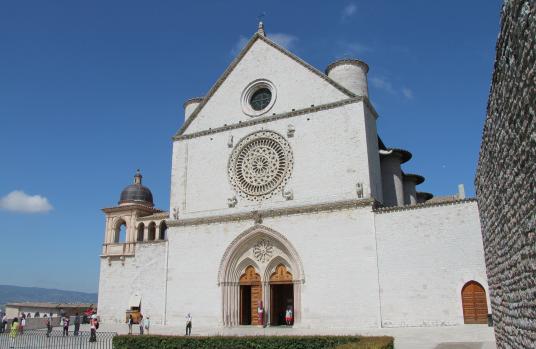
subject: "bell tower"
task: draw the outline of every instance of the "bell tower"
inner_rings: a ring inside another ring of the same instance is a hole
[[[142,185],[142,174],[138,168],[134,177],[134,182],[123,189],[117,206],[102,209],[106,217],[106,222],[102,254],[103,257],[108,257],[110,261],[112,257],[119,257],[124,260],[124,256],[135,256],[135,246],[137,242],[143,241],[146,234],[145,229],[139,232],[136,225],[138,218],[161,212],[161,210],[154,208],[153,196],[149,188]],[[124,228],[125,233],[123,238],[121,232]]]

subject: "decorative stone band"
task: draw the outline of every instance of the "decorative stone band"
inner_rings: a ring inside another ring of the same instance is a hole
[[[378,115],[369,101],[367,97],[360,96],[358,97],[354,97],[331,103],[306,108],[279,114],[259,117],[242,122],[197,132],[189,134],[179,135],[173,137],[174,141],[179,140],[195,138],[203,136],[222,132],[226,131],[274,121],[284,119],[286,119],[302,115],[315,113],[321,111],[333,109],[338,107],[363,101],[371,111],[376,118]]]
[[[137,218],[137,221],[156,220],[161,219],[166,219],[166,221],[169,217],[169,212],[165,211],[167,212],[162,212],[146,216],[140,217]]]
[[[420,209],[438,206],[461,204],[472,202],[476,202],[476,198],[468,198],[464,199],[454,199],[450,201],[434,202],[429,203],[429,202],[412,205],[401,206],[385,207],[380,207],[376,206],[374,209],[374,212],[380,214],[385,213],[389,213],[399,211],[411,210]]]
[[[154,213],[159,213],[164,211],[160,209],[159,209],[149,206],[138,204],[131,204],[129,205],[119,206],[101,209],[103,212],[108,213],[127,211],[135,209],[141,210]]]
[[[274,217],[298,214],[348,209],[359,207],[374,206],[374,200],[370,199],[355,199],[353,200],[336,201],[332,202],[310,205],[306,205],[284,208],[270,209],[223,215],[217,215],[199,218],[172,220],[167,221],[168,227],[198,225],[218,223],[234,221],[253,220],[259,224],[263,217]]]

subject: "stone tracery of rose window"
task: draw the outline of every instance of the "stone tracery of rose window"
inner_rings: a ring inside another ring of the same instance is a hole
[[[266,131],[261,131],[252,134],[246,137],[239,142],[233,151],[229,160],[229,166],[228,170],[230,183],[240,196],[250,200],[260,201],[268,198],[281,191],[291,174],[293,162],[292,152],[289,144],[282,136],[274,132]]]

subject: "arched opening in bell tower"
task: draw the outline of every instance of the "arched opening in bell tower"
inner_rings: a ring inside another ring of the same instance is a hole
[[[124,219],[120,219],[116,222],[114,230],[114,243],[125,243],[126,241],[126,234],[127,228],[126,223]]]

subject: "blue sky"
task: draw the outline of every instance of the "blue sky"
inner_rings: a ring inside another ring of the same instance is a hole
[[[458,183],[465,183],[467,194],[474,195],[473,183],[493,65],[501,4],[499,0],[463,1],[187,1],[51,1],[2,1],[0,5],[0,235],[0,284],[49,287],[94,292],[98,287],[98,263],[104,228],[104,216],[100,208],[116,205],[121,189],[131,183],[136,168],[141,168],[145,184],[151,188],[158,207],[168,209],[172,136],[183,122],[182,102],[189,98],[204,95],[230,62],[243,43],[256,31],[258,14],[264,12],[267,35],[321,70],[338,57],[356,57],[370,65],[369,80],[370,99],[379,113],[378,130],[386,145],[411,150],[414,158],[403,167],[405,171],[424,175],[427,180],[418,189],[440,195],[455,193]]]

